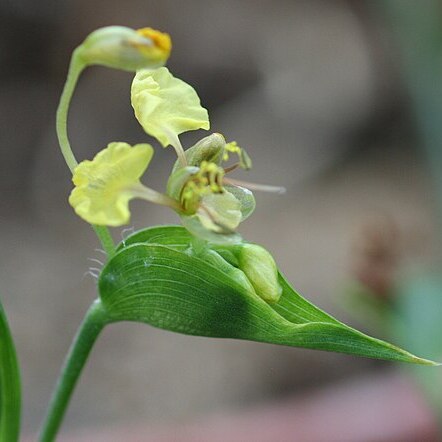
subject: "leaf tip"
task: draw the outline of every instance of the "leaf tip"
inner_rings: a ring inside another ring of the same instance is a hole
[[[421,365],[437,367],[442,366],[442,363],[433,361],[428,359],[425,359],[417,357],[413,357],[412,363],[420,364]]]

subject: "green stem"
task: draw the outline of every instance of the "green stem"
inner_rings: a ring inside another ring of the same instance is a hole
[[[87,360],[93,346],[97,338],[104,327],[109,321],[105,309],[98,298],[91,306],[86,314],[84,319],[77,332],[67,356],[50,403],[46,417],[39,438],[39,442],[50,442],[54,440],[62,422],[65,413],[74,389]]]
[[[70,64],[67,77],[57,110],[56,117],[56,130],[61,151],[68,166],[72,173],[78,164],[71,147],[68,136],[67,129],[67,120],[70,103],[80,75],[86,66],[82,60],[80,55],[81,51],[81,45],[73,53]],[[97,235],[105,251],[110,257],[114,252],[115,246],[108,228],[104,226],[93,226],[92,227]]]
[[[77,48],[73,53],[70,64],[68,74],[60,100],[56,115],[56,129],[60,147],[65,160],[72,173],[77,165],[78,164],[71,148],[67,132],[67,122],[68,112],[71,100],[80,75],[84,69],[85,66],[80,57],[80,48]]]
[[[0,303],[0,402],[0,441],[5,442],[15,442],[19,440],[21,405],[21,395],[20,376],[15,348],[6,317],[2,306]]]
[[[107,254],[109,259],[114,253],[115,251],[115,246],[112,237],[108,228],[104,226],[92,225],[92,229],[93,228],[101,243],[104,250]]]

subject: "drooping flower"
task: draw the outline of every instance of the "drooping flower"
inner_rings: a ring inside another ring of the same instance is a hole
[[[137,30],[121,26],[109,26],[97,30],[91,33],[85,40],[82,45],[77,48],[76,53],[79,59],[85,66],[94,65],[101,65],[113,68],[134,72],[140,69],[155,69],[164,65],[169,57],[172,45],[170,37],[168,34],[149,28],[144,28]]]
[[[128,143],[119,142],[109,143],[107,148],[98,153],[92,161],[86,160],[80,163],[75,169],[73,175],[73,182],[75,186],[69,197],[69,202],[79,216],[90,223],[98,225],[118,226],[127,223],[130,218],[128,204],[131,199],[135,197],[140,185],[140,178],[148,166],[153,154],[153,148],[147,144],[138,144],[132,147]]]
[[[163,67],[153,71],[143,70],[137,72],[133,81],[131,91],[131,101],[136,117],[145,131],[150,135],[156,138],[165,147],[171,144],[177,151],[178,155],[182,157],[182,148],[177,135],[185,132],[200,129],[209,129],[210,125],[207,110],[201,106],[199,97],[193,88],[185,82],[173,76],[167,68]]]

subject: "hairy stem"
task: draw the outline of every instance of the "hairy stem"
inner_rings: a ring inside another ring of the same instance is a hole
[[[21,391],[19,367],[14,344],[2,305],[0,303],[0,441],[15,442],[19,441],[21,407]]]
[[[104,250],[107,254],[109,259],[114,253],[115,251],[115,246],[112,237],[108,228],[104,226],[92,225],[92,227],[100,241],[101,244]]]
[[[104,327],[109,321],[101,301],[97,299],[91,306],[86,314],[84,319],[78,330],[67,355],[59,378],[52,397],[45,420],[43,424],[39,439],[40,442],[49,442],[54,441],[61,424],[74,389],[87,360],[93,346]]]

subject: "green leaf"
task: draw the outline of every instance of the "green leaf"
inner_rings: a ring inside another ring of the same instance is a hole
[[[99,292],[104,307],[113,321],[138,321],[171,331],[193,335],[213,337],[241,339],[345,353],[374,358],[433,365],[431,361],[419,358],[386,342],[370,337],[341,323],[316,307],[295,292],[281,274],[280,281],[283,291],[279,302],[268,304],[256,295],[243,281],[236,277],[240,271],[223,260],[225,267],[221,267],[212,260],[206,259],[204,250],[198,257],[194,253],[191,245],[192,237],[181,227],[168,226],[143,230],[129,237],[104,268],[99,280]],[[209,250],[213,254],[218,255],[215,250]]]
[[[121,243],[117,246],[117,252],[130,245],[141,243],[154,244],[159,244],[171,247],[177,250],[183,251],[188,248],[193,238],[189,232],[181,226],[175,225],[165,225],[161,226],[143,229],[134,233],[129,236]]]
[[[7,319],[2,306],[0,302],[0,441],[11,442],[15,442],[19,440],[21,410],[21,388],[20,375],[17,357],[13,339],[10,332]]]

